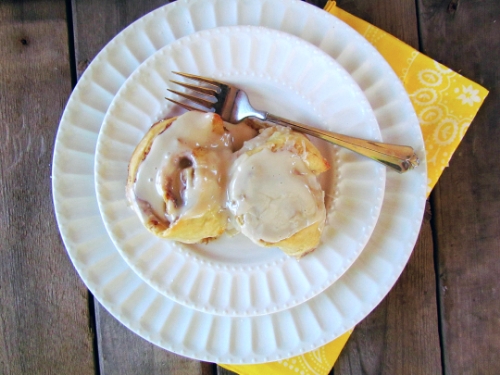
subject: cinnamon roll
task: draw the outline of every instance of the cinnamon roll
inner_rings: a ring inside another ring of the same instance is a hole
[[[217,114],[192,111],[175,118],[166,119],[153,125],[135,149],[130,161],[126,189],[127,200],[148,230],[157,236],[186,243],[196,243],[218,237],[226,230],[228,215],[225,209],[225,190],[228,164],[232,158],[231,136],[224,128],[222,119]]]
[[[255,243],[261,246],[281,248],[287,254],[298,258],[313,250],[318,246],[326,218],[326,211],[324,201],[324,193],[316,177],[330,168],[329,164],[322,156],[317,148],[303,135],[284,127],[277,126],[263,130],[258,136],[244,144],[243,148],[236,153],[237,158],[231,167],[228,188],[228,206],[234,218],[234,225]]]

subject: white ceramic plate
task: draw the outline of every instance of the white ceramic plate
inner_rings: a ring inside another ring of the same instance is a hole
[[[297,305],[318,294],[340,277],[362,251],[374,228],[382,205],[386,173],[384,166],[350,152],[313,139],[333,167],[320,178],[326,197],[328,217],[321,245],[312,253],[298,261],[276,248],[269,249],[257,246],[243,235],[225,236],[208,244],[186,245],[158,238],[147,231],[127,204],[124,186],[127,178],[128,164],[133,150],[153,123],[173,115],[179,108],[164,99],[171,79],[178,79],[171,71],[181,71],[216,78],[244,89],[257,108],[318,127],[368,139],[381,140],[380,133],[373,111],[362,92],[346,71],[329,56],[313,45],[289,34],[267,28],[252,26],[229,26],[202,31],[186,36],[159,50],[130,76],[115,97],[104,120],[97,145],[95,173],[97,196],[104,223],[113,242],[134,271],[161,293],[181,304],[214,314],[232,316],[252,316],[279,311]]]
[[[53,190],[55,209],[60,230],[70,258],[86,285],[105,308],[132,331],[161,347],[184,356],[219,363],[255,363],[273,361],[308,352],[331,341],[353,327],[369,313],[390,290],[406,265],[418,236],[425,205],[426,185],[426,170],[424,146],[419,124],[406,92],[388,64],[366,40],[345,24],[322,10],[297,0],[179,0],[149,14],[128,27],[104,48],[87,69],[72,94],[62,118],[56,140],[53,164]],[[129,267],[113,244],[101,219],[94,188],[94,157],[98,134],[105,114],[118,89],[138,66],[156,51],[180,37],[208,28],[240,24],[259,25],[288,32],[316,45],[329,54],[347,70],[365,93],[378,120],[384,141],[408,144],[414,147],[423,161],[415,171],[401,175],[388,170],[383,205],[376,227],[364,250],[349,269],[331,286],[317,296],[295,307],[276,313],[253,317],[236,317],[218,316],[188,308],[164,296],[146,283]],[[144,36],[151,41],[143,44]]]

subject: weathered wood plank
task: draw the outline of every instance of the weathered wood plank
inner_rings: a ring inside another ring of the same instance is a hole
[[[498,115],[500,106],[500,1],[446,1],[420,0],[419,5],[423,51],[446,65],[489,89],[490,93],[433,193],[436,244],[439,256],[439,276],[445,367],[445,374],[497,374],[500,349],[500,290],[498,280],[500,268],[500,159],[497,152],[500,135],[500,119]]]
[[[418,36],[417,17],[415,5],[414,1],[398,0],[375,0],[371,1],[353,0],[338,0],[337,5],[344,10],[368,22],[397,37],[401,40],[413,47],[418,49]]]
[[[440,347],[438,325],[432,232],[428,216],[423,224],[418,242],[408,265],[395,286],[381,304],[363,321],[357,326],[334,368],[335,375],[352,374],[441,374]],[[371,2],[340,0],[338,6],[382,29],[387,31],[414,47],[418,48],[417,14],[414,2],[399,0],[386,1],[379,0]]]
[[[0,374],[66,374],[77,368],[79,374],[94,374],[95,368],[89,319],[87,290],[74,271],[60,239],[53,211],[51,195],[51,163],[53,143],[60,116],[71,90],[71,83],[65,1],[20,2],[10,1],[0,3],[0,140],[0,328]]]
[[[164,350],[144,340],[127,329],[113,317],[96,301],[95,306],[95,314],[98,337],[99,359],[100,371],[102,375],[117,374],[146,374],[150,375],[159,374],[201,374],[208,375],[215,372],[215,365],[200,362],[184,358]],[[79,77],[95,56],[113,37],[135,20],[168,2],[164,0],[136,1],[126,1],[74,0],[72,6],[74,34],[75,58]]]

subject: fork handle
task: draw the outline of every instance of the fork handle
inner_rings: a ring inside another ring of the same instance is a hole
[[[287,126],[297,131],[322,139],[326,141],[350,150],[379,162],[395,170],[400,173],[413,169],[418,166],[419,160],[412,147],[400,145],[377,142],[348,136],[319,129],[295,122],[267,113],[264,119],[278,125]]]

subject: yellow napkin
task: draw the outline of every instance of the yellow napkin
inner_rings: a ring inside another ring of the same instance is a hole
[[[284,360],[260,364],[250,365],[234,365],[218,364],[220,366],[242,375],[272,375],[276,374],[289,375],[325,375],[330,372],[335,362],[348,339],[352,331],[348,331],[341,336],[329,343],[317,349],[307,353]]]
[[[337,7],[335,1],[329,0],[324,9],[351,26],[368,40],[388,62],[401,80],[410,98],[420,122],[425,144],[428,167],[428,195],[430,193],[460,142],[488,93],[486,89],[427,57],[393,36],[354,16]],[[288,375],[325,375],[329,373],[352,331],[350,331],[320,348],[306,354],[275,362],[253,365],[219,365],[241,375],[277,374]]]
[[[428,195],[433,188],[457,147],[488,93],[486,89],[449,69],[417,51],[393,36],[354,16],[337,7],[335,1],[329,0],[324,9],[345,22],[361,34],[374,46],[390,65],[402,82],[410,98],[420,122],[425,144],[428,167]]]

